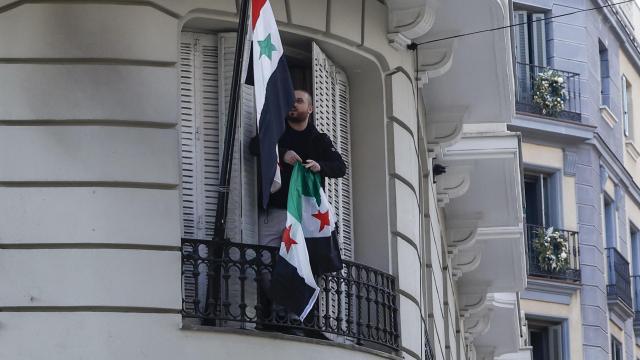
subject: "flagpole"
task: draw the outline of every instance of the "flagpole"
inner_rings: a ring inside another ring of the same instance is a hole
[[[237,36],[235,52],[235,58],[233,70],[229,107],[227,114],[223,156],[221,163],[220,173],[220,177],[214,232],[214,240],[224,240],[226,225],[226,218],[228,207],[230,182],[231,178],[232,158],[235,140],[238,117],[238,108],[240,98],[241,82],[241,73],[243,64],[244,46],[248,24],[247,23],[249,4],[249,0],[241,0],[241,6],[237,31]]]

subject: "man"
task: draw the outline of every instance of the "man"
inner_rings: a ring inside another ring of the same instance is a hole
[[[312,98],[308,92],[296,89],[294,105],[287,116],[287,126],[278,143],[280,162],[282,186],[279,190],[270,195],[268,210],[260,212],[259,231],[259,244],[279,247],[282,237],[282,232],[286,223],[287,209],[287,202],[290,180],[293,168],[296,162],[302,162],[305,167],[321,175],[324,189],[324,177],[337,178],[343,177],[346,172],[346,166],[341,156],[336,150],[328,136],[318,131],[309,118],[313,112]]]
[[[318,131],[310,119],[313,109],[311,94],[302,90],[296,90],[294,105],[287,115],[285,132],[279,140],[278,145],[282,185],[280,189],[270,195],[268,207],[265,211],[261,206],[259,217],[259,244],[279,248],[287,216],[287,204],[290,181],[294,165],[299,162],[312,171],[320,174],[322,178],[321,183],[324,189],[324,177],[337,178],[343,177],[346,172],[346,166],[341,156],[336,150],[328,136]],[[268,274],[263,274],[259,294],[261,309],[259,317],[263,319],[271,319],[271,322],[287,322],[288,315],[285,310],[280,307],[275,308],[277,314],[272,314],[272,304],[269,298],[268,293],[270,279]],[[257,328],[264,330],[273,330],[296,335],[301,335],[326,339],[320,331],[307,331],[303,333],[290,328],[279,326],[261,325]],[[256,152],[258,145],[252,140],[252,152]]]

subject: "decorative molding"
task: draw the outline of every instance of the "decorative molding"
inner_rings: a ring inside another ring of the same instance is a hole
[[[577,153],[573,151],[564,149],[564,175],[567,176],[571,176],[576,177],[576,173]]]
[[[625,196],[624,189],[618,184],[616,184],[614,189],[615,191],[615,200],[616,208],[619,212],[623,207],[623,205]]]
[[[485,305],[487,301],[488,294],[485,290],[473,293],[460,293],[458,297],[459,308],[459,312],[462,319],[464,319],[482,310]]]
[[[634,162],[637,162],[640,157],[640,150],[635,146],[634,142],[630,140],[626,140],[625,143],[625,149]]]
[[[467,227],[456,227],[448,222],[446,226],[447,234],[448,252],[453,255],[457,254],[458,250],[465,249],[470,247],[476,243],[477,236],[478,232],[477,223],[476,221],[475,226],[472,225]]]
[[[434,151],[436,155],[442,157],[442,152],[443,148],[453,145],[462,138],[463,125],[468,114],[468,108],[452,108],[445,111],[432,110],[428,115],[426,125],[428,146],[430,151]]]
[[[600,135],[596,133],[593,139],[588,143],[594,146],[600,155],[601,156],[600,161],[601,166],[606,165],[613,175],[618,179],[621,186],[624,186],[629,196],[636,202],[640,202],[640,188],[636,183],[629,171],[625,168],[623,163],[605,142]]]
[[[418,67],[418,82],[421,87],[428,83],[429,79],[441,76],[451,69],[453,62],[453,58],[456,44],[456,40],[449,40],[421,46],[417,49],[419,62]]]
[[[480,228],[478,231],[478,240],[482,240],[511,239],[524,239],[524,231],[521,225],[517,226],[509,227],[498,227]]]
[[[604,191],[607,181],[609,177],[609,173],[606,167],[602,164],[600,164],[600,181],[601,191]]]
[[[390,33],[400,33],[405,37],[411,39],[415,39],[424,35],[431,29],[435,21],[435,0],[424,0],[414,6],[407,7],[406,1],[398,0],[387,0],[386,3],[389,9],[389,25]]]
[[[475,270],[479,266],[482,259],[482,253],[475,251],[468,251],[463,254],[458,254],[453,258],[452,262],[453,266],[452,273],[454,280],[458,280],[463,274]]]
[[[527,282],[527,286],[525,291],[521,293],[521,298],[526,299],[536,300],[562,304],[569,305],[573,294],[581,288],[580,284],[556,281],[550,281],[546,280],[529,278]]]
[[[470,174],[471,168],[467,166],[458,166],[460,167],[449,166],[446,173],[438,176],[436,181],[437,198],[438,206],[441,207],[445,206],[450,200],[464,195],[469,189],[471,182]]]
[[[389,41],[389,45],[398,51],[407,50],[408,46],[412,43],[412,40],[400,33],[390,33],[386,35]]]
[[[600,112],[602,117],[608,125],[613,129],[618,121],[617,117],[616,117],[608,106],[604,105],[605,106],[600,106]]]

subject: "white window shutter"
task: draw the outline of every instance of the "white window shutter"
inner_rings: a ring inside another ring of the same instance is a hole
[[[514,11],[514,24],[521,24],[514,27],[515,49],[517,81],[518,91],[517,90],[518,101],[529,102],[531,94],[531,81],[530,76],[531,72],[528,64],[530,63],[529,54],[529,44],[528,25],[527,21],[528,17],[526,11]]]
[[[529,54],[529,38],[528,34],[529,24],[527,23],[528,19],[527,12],[525,11],[514,11],[514,25],[519,24],[521,25],[514,26],[515,39],[516,55],[516,61],[518,62],[527,64],[530,63]]]
[[[624,135],[629,137],[629,103],[627,87],[627,78],[623,74],[621,83],[622,93],[623,121]]]
[[[231,241],[258,244],[258,230],[257,159],[249,153],[248,149],[250,140],[256,133],[256,125],[253,87],[242,84],[241,88],[239,114],[233,153],[231,179],[226,228],[226,235]],[[236,33],[219,34],[219,54],[221,60],[219,66],[222,84],[219,96],[225,105],[220,109],[221,125],[226,123],[235,55]],[[222,126],[222,133],[226,126]]]
[[[182,237],[203,240],[211,239],[213,235],[219,176],[219,153],[218,149],[219,135],[218,98],[210,96],[218,89],[217,56],[217,37],[212,35],[184,32],[181,35],[179,68],[180,74],[181,121],[180,125],[181,143],[182,183]],[[204,311],[207,283],[207,267],[205,263],[184,265],[187,272],[183,277],[183,293],[188,305],[198,296],[200,303],[199,311]],[[196,278],[190,273],[196,266],[201,274]],[[199,251],[202,256],[206,256],[207,248],[201,245]],[[194,307],[188,311],[197,311]]]
[[[212,239],[217,198],[217,187],[219,179],[219,120],[217,112],[218,100],[209,94],[216,92],[218,85],[217,60],[217,38],[213,35],[184,32],[181,36],[180,52],[181,130],[182,187],[182,236],[187,238]]]
[[[327,134],[343,157],[348,169],[346,176],[340,179],[327,179],[326,188],[327,196],[335,211],[338,222],[338,236],[343,258],[349,260],[353,260],[353,242],[352,209],[350,163],[350,129],[349,106],[349,88],[346,74],[335,65],[314,42],[313,47],[313,74],[314,120],[318,130]]]
[[[533,63],[538,66],[547,67],[546,46],[546,30],[545,15],[542,13],[533,13],[532,16],[532,37]]]

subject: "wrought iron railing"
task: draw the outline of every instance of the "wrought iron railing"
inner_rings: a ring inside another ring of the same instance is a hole
[[[631,282],[628,262],[618,250],[614,248],[606,248],[607,258],[608,284],[607,282],[607,294],[609,302],[618,300],[627,305],[629,309],[633,308],[631,292]]]
[[[633,306],[634,313],[634,317],[633,324],[636,335],[640,335],[640,275],[632,275],[631,279],[633,291],[633,296],[634,308]]]
[[[536,80],[541,73],[548,71],[552,71],[558,74],[562,77],[566,97],[564,101],[563,109],[552,116],[561,119],[581,122],[581,104],[580,75],[576,73],[565,71],[518,62],[516,65],[517,82],[516,87],[516,110],[534,114],[542,114],[542,108],[535,103],[534,98],[534,87]]]
[[[559,232],[567,243],[567,267],[553,268],[540,262],[540,253],[536,250],[535,243],[544,233],[548,229],[542,226],[526,224],[527,236],[528,266],[528,275],[531,276],[573,282],[581,282],[581,277],[579,253],[578,232],[554,228],[553,231]]]
[[[427,333],[425,331],[425,352],[424,359],[427,360],[433,360],[436,358],[435,357],[431,343],[430,339]]]
[[[399,350],[399,336],[396,279],[391,275],[364,265],[345,260],[342,272],[326,274],[317,277],[320,294],[313,311],[302,322],[268,299],[268,282],[279,250],[273,247],[218,241],[182,239],[182,247],[183,317],[199,319],[203,325],[286,332],[297,331],[300,335],[323,338],[360,345],[388,352]]]

